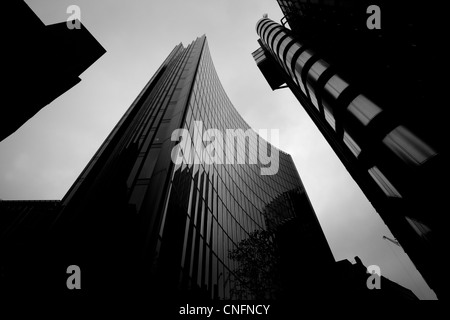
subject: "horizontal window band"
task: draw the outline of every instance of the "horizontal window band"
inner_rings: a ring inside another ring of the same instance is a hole
[[[320,56],[314,53],[312,53],[312,55],[310,59],[305,63],[301,72],[302,83],[304,84],[307,97],[311,100],[311,99],[308,88],[307,87],[307,76],[310,69],[314,63],[321,59]]]
[[[274,49],[274,52],[279,52],[280,47],[282,43],[288,36],[288,35],[286,32],[280,39],[276,45],[275,44],[274,42],[274,46],[276,46],[272,49]]]
[[[264,32],[263,37],[264,41],[267,45],[269,42],[269,38],[270,38],[272,34],[276,33],[277,30],[281,28],[278,26],[270,26],[265,30],[265,34]]]
[[[268,28],[270,24],[268,23],[266,23],[262,25],[259,35],[262,40],[263,38],[263,37],[267,28]]]
[[[264,38],[264,41],[267,45],[266,36],[267,38],[267,33],[274,29],[274,28],[278,26],[279,25],[274,22],[270,22],[262,28],[260,36],[263,40]]]
[[[352,114],[362,125],[366,126],[379,114],[383,111],[379,106],[374,103],[368,98],[361,94],[354,99],[347,108],[350,114]]]
[[[290,67],[294,74],[294,79],[297,83],[297,85],[301,87],[300,85],[300,81],[302,81],[302,79],[298,79],[295,72],[295,66],[298,58],[303,52],[307,50],[307,46],[304,46],[302,47],[294,53],[294,54],[291,61],[291,65]]]
[[[320,112],[323,114],[323,110],[322,99],[324,91],[325,84],[336,74],[336,71],[334,66],[329,66],[319,77],[316,83],[314,88],[316,97]]]
[[[341,93],[337,99],[331,105],[334,114],[337,122],[338,123],[337,130],[338,135],[342,134],[341,133],[341,129],[344,129],[345,125],[344,120],[344,114],[347,108],[350,103],[355,97],[359,95],[359,91],[349,84]],[[360,144],[360,142],[357,143]]]
[[[280,28],[280,29],[277,30],[272,39],[270,44],[268,45],[272,48],[274,48],[274,44],[275,40],[279,34],[283,33],[284,30]],[[281,43],[281,40],[278,42]],[[282,40],[284,38],[283,36]]]
[[[269,19],[265,20],[261,25],[261,27],[259,31],[261,35],[263,33],[263,29],[270,25],[277,25],[277,23],[276,22]]]
[[[286,62],[287,54],[289,50],[293,45],[293,44],[297,42],[295,39],[293,39],[289,42],[288,42],[284,49],[284,51],[282,53],[282,61],[283,61],[285,66],[289,69],[289,65]],[[292,73],[295,71],[290,69],[290,70]]]
[[[257,33],[259,34],[261,33],[261,29],[263,26],[263,25],[274,21],[272,21],[269,19],[263,19],[258,22],[259,25],[257,27]]]
[[[365,126],[348,111],[348,107],[353,100],[360,94],[354,86],[350,86],[351,90],[354,92],[352,96],[350,96],[350,92],[342,92],[349,95],[347,98],[343,97],[342,102],[338,101],[340,109],[347,111],[344,114],[344,120],[347,124],[347,122],[356,123],[371,134],[366,137],[373,143],[378,143],[391,131],[400,124],[399,119],[398,119],[386,110],[384,110],[371,119],[369,123]]]
[[[283,33],[283,28],[279,26],[270,31],[270,35],[267,38],[267,42],[266,42],[269,47],[272,48],[274,47],[273,43],[277,36],[281,33]]]
[[[257,22],[256,29],[257,34],[259,34],[261,26],[265,21],[266,23],[266,20],[265,19],[261,19]]]
[[[415,166],[421,165],[437,154],[437,153],[433,148],[404,126],[400,125],[387,134],[382,141],[392,152],[404,162],[410,165]]]

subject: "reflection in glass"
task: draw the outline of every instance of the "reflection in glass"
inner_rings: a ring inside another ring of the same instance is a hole
[[[375,166],[368,170],[368,171],[371,176],[387,196],[392,197],[402,198],[401,194],[398,191],[393,185],[378,168],[378,167]]]
[[[270,43],[268,41],[270,34],[272,34],[276,31],[273,30],[277,29],[277,25],[270,25],[266,30],[264,34],[264,40],[266,43]]]
[[[282,42],[278,51],[278,56],[282,62],[283,60],[283,56],[284,50],[288,44],[289,43],[294,39],[288,35]]]
[[[328,81],[325,86],[325,91],[326,91],[335,99],[337,99],[342,92],[342,91],[348,87],[348,83],[346,82],[341,78],[337,75],[333,75]]]
[[[276,34],[277,34],[278,30],[281,30],[282,29],[281,26],[279,26],[273,29],[274,30],[270,35],[268,38],[268,42],[266,42],[270,44],[275,35]],[[282,32],[280,33],[278,33],[278,36],[282,35],[284,33]],[[276,47],[274,46],[273,46],[274,48]]]
[[[298,80],[301,87],[301,89],[306,95],[306,91],[303,84],[303,80],[301,77],[301,73],[306,62],[312,57],[312,52],[309,50],[307,50],[300,54],[295,63],[295,74]]]
[[[291,64],[292,66],[292,59],[295,53],[299,51],[302,47],[298,42],[295,42],[289,49],[286,56],[286,64],[287,70],[288,70],[290,75],[297,84],[300,85],[300,82],[295,75],[293,70],[292,69]]]
[[[269,22],[270,23],[265,23],[262,27],[260,34],[261,38],[264,38],[266,34],[267,30],[270,30],[268,29],[273,28],[274,24]]]
[[[300,49],[303,47],[298,43],[296,41],[289,49],[286,56],[286,62],[287,66],[290,66],[291,64],[293,55]]]
[[[327,109],[324,109],[325,118],[329,125],[335,130],[336,130],[335,119],[331,111]]]
[[[374,117],[383,110],[380,108],[371,101],[361,94],[355,98],[350,104],[347,110],[356,117],[363,125],[367,125]]]
[[[274,45],[273,46],[274,50],[276,50],[275,48],[279,47],[278,46],[278,44],[282,37],[286,35],[284,34],[286,33],[283,32],[279,33],[276,37],[274,41]]]
[[[423,163],[436,154],[434,150],[405,127],[403,126],[399,126],[393,130],[383,139],[383,143],[387,146],[399,157],[405,162],[409,164],[415,165],[419,165]]]
[[[313,64],[308,73],[307,78],[307,83],[308,89],[310,96],[311,101],[318,110],[319,108],[318,103],[315,94],[315,88],[314,88],[317,81],[320,76],[329,66],[324,60],[320,59]]]
[[[410,226],[411,226],[418,235],[427,240],[428,240],[428,236],[427,236],[431,231],[431,229],[427,226],[413,218],[407,217],[408,216],[405,217]]]
[[[140,208],[142,204],[143,199],[148,186],[146,185],[135,185],[135,186],[132,192],[131,196],[129,200],[129,203],[136,206],[136,212],[139,212]]]
[[[344,132],[344,136],[343,138],[344,142],[350,150],[355,156],[356,157],[358,157],[361,151],[361,149],[359,146],[353,139],[345,130]]]

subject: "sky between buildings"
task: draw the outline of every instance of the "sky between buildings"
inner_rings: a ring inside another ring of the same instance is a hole
[[[109,133],[175,45],[181,42],[186,45],[206,33],[214,65],[225,90],[236,108],[253,129],[279,129],[279,148],[291,154],[328,240],[336,260],[348,259],[354,263],[354,256],[359,256],[366,266],[374,264],[380,266],[382,275],[412,290],[420,299],[434,299],[435,297],[402,249],[389,241],[382,239],[383,235],[394,238],[289,89],[272,91],[253,60],[251,53],[258,48],[255,25],[265,12],[276,22],[283,16],[276,0],[172,0],[168,1],[146,0],[27,0],[26,2],[46,25],[68,20],[69,15],[66,11],[71,4],[81,8],[81,22],[108,52],[81,75],[82,81],[43,109],[11,136],[0,142],[0,199],[61,199]]]

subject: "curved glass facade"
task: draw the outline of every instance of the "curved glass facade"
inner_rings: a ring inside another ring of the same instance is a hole
[[[72,236],[76,229],[85,230],[101,226],[105,215],[98,215],[98,210],[108,212],[122,208],[121,214],[108,216],[111,233],[122,234],[120,249],[102,250],[95,254],[91,251],[100,243],[94,236],[77,234],[71,242],[77,257],[93,268],[112,256],[131,257],[140,263],[121,266],[126,270],[138,268],[135,280],[150,286],[153,294],[193,297],[207,299],[276,298],[275,286],[258,281],[267,291],[256,290],[242,275],[248,270],[248,264],[232,255],[260,232],[278,232],[277,228],[294,228],[293,237],[299,237],[298,243],[283,244],[273,235],[270,241],[277,247],[294,246],[299,249],[306,245],[301,241],[313,235],[315,244],[308,258],[324,266],[335,261],[313,210],[291,157],[287,154],[274,148],[253,131],[233,106],[226,94],[215,71],[205,35],[185,48],[180,45],[175,48],[147,85],[90,162],[62,201],[64,209],[60,215],[59,223],[71,220],[65,227]],[[207,151],[209,143],[220,139],[218,133],[227,135],[214,152]],[[173,161],[174,150],[181,150],[182,162]],[[173,134],[179,130],[188,133],[189,139]],[[290,259],[299,255],[286,247],[284,251],[289,253]],[[252,269],[257,274],[265,266],[257,266]],[[255,53],[255,59],[263,59],[261,53]],[[298,222],[304,232],[294,227]],[[121,229],[128,225],[128,234]],[[261,156],[270,154],[270,159]],[[285,198],[291,200],[280,203]]]
[[[260,171],[261,163],[232,165],[226,164],[180,164],[173,167],[164,215],[176,217],[177,222],[173,219],[171,227],[162,224],[158,245],[161,257],[167,252],[171,252],[170,259],[178,259],[178,276],[181,280],[180,286],[183,291],[193,287],[202,288],[212,298],[226,299],[235,298],[254,298],[253,292],[243,289],[235,271],[243,266],[228,256],[232,252],[255,231],[270,229],[283,223],[301,214],[306,216],[306,212],[299,212],[289,201],[280,206],[271,205],[283,194],[297,190],[296,197],[307,197],[290,156],[280,151],[278,172],[270,175],[261,175]],[[194,81],[194,86],[189,100],[183,125],[193,136],[196,121],[202,121],[205,131],[213,128],[223,132],[230,129],[239,129],[241,133],[251,129],[238,113],[227,96],[215,71],[207,45],[205,44]],[[246,156],[258,154],[257,144],[247,145],[245,152]],[[177,235],[165,228],[175,228],[180,225],[184,226]],[[302,209],[312,214],[312,207],[306,206]],[[173,243],[173,236],[178,236],[181,241]],[[160,258],[163,265],[170,262]],[[206,163],[214,163],[212,159]],[[271,214],[267,214],[269,206]],[[315,228],[320,228],[318,222]],[[322,231],[318,229],[314,233]]]
[[[277,175],[275,179],[261,179],[258,166],[188,164],[183,163],[174,167],[171,182],[171,188],[166,214],[176,214],[185,227],[183,241],[179,242],[180,256],[180,271],[184,287],[197,285],[199,289],[204,286],[207,290],[216,287],[218,297],[229,298],[235,282],[233,275],[234,267],[227,254],[252,231],[265,228],[265,221],[261,213],[265,203],[277,193],[295,187],[295,177],[291,168],[283,166],[282,173],[291,171],[291,175]],[[183,125],[194,136],[195,121],[202,121],[205,130],[214,128],[223,132],[227,129],[250,129],[234,108],[225,93],[214,70],[207,46],[201,56],[197,73],[194,82],[194,89],[188,104],[186,118]],[[172,237],[166,238],[161,232],[161,251],[165,248],[164,244],[171,241]],[[258,152],[252,144],[246,154]]]

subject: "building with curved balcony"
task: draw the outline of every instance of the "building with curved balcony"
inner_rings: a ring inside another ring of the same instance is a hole
[[[443,229],[441,209],[444,197],[441,185],[445,170],[441,142],[442,138],[430,129],[423,135],[423,127],[417,126],[422,113],[416,113],[413,107],[407,116],[399,116],[399,109],[405,109],[404,105],[396,106],[394,97],[388,104],[390,90],[383,91],[384,87],[380,84],[377,95],[373,95],[373,88],[365,88],[352,77],[347,76],[350,72],[331,59],[333,52],[316,51],[309,41],[303,42],[298,33],[292,31],[264,16],[256,25],[260,48],[253,53],[257,65],[273,90],[289,87],[364,193],[403,247],[432,289],[442,294],[442,252]],[[398,94],[409,95],[412,93],[399,90]],[[433,125],[424,120],[424,126],[429,127]],[[354,68],[364,68],[363,64]]]

